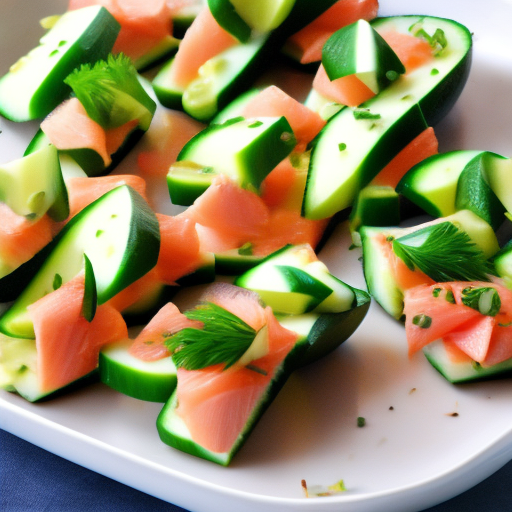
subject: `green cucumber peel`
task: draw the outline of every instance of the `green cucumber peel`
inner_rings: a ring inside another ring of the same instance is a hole
[[[245,43],[250,39],[252,31],[251,27],[247,23],[237,12],[234,6],[230,0],[208,0],[208,6],[213,16],[221,27],[239,40],[240,42]]]
[[[332,81],[345,76],[354,75],[366,85],[370,90],[376,94],[405,72],[405,68],[396,54],[381,36],[371,26],[366,20],[360,20],[335,32],[326,42],[322,50],[322,63],[329,78]]]
[[[94,318],[97,307],[97,287],[92,264],[90,260],[84,252],[84,263],[85,279],[84,294],[81,315],[90,323]]]
[[[483,219],[496,230],[505,220],[505,208],[487,182],[486,177],[485,163],[490,158],[497,158],[502,159],[503,157],[491,153],[483,152],[471,160],[464,168],[459,177],[456,193],[455,206],[457,210],[468,209]]]

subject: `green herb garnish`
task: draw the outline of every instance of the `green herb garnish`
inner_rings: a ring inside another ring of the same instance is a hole
[[[339,143],[338,146],[340,152],[345,150],[347,147],[346,143]]]
[[[357,427],[361,428],[365,426],[366,425],[366,421],[364,417],[358,417],[357,420]]]
[[[414,317],[412,321],[413,324],[421,328],[425,329],[430,327],[432,323],[432,318],[424,314],[419,314]]]
[[[437,287],[435,288],[434,288],[432,293],[435,298],[439,297],[440,293],[441,293],[442,289],[438,287]]]
[[[255,330],[238,317],[218,305],[208,302],[184,313],[187,318],[203,322],[203,329],[189,328],[183,329],[167,339],[165,344],[172,354],[173,361],[177,367],[189,370],[197,370],[218,364],[224,364],[226,369],[236,363],[249,348],[257,334]]]
[[[373,120],[380,119],[381,115],[377,113],[372,113],[369,109],[361,108],[355,108],[353,111],[354,118],[357,120]]]
[[[54,291],[60,288],[61,287],[63,282],[62,277],[60,274],[56,273],[54,276],[53,282],[52,285]]]
[[[450,222],[443,222],[420,229],[397,239],[393,243],[393,251],[407,266],[412,271],[418,269],[436,282],[463,281],[489,281],[488,275],[493,272],[492,267],[485,257],[482,251],[471,239],[468,234],[460,230]]]
[[[467,287],[462,292],[462,303],[467,306],[478,311],[483,315],[494,317],[498,314],[501,308],[501,300],[499,294],[495,288],[489,287],[473,288],[475,287]]]
[[[142,127],[148,128],[157,105],[148,95],[140,84],[136,70],[129,58],[121,53],[115,56],[110,54],[106,60],[97,61],[94,65],[84,64],[72,72],[64,81],[68,85],[72,88],[76,96],[87,112],[88,116],[106,129],[117,127],[135,119],[139,120]]]
[[[454,295],[452,290],[448,290],[446,291],[445,300],[448,302],[452,304],[454,304],[456,303]]]
[[[249,242],[241,246],[238,250],[238,254],[240,255],[249,256],[253,255],[253,244]]]
[[[261,121],[257,120],[248,125],[248,128],[255,128],[260,126],[264,123]]]
[[[409,27],[409,31],[416,37],[420,38],[426,41],[431,47],[435,56],[439,55],[447,46],[448,44],[445,33],[441,28],[437,28],[432,36],[427,33],[423,27],[422,20],[420,20]]]

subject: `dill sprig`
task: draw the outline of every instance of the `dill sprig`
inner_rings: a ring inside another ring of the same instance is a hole
[[[189,319],[203,322],[203,329],[186,328],[169,337],[164,343],[171,352],[176,367],[191,370],[197,370],[218,364],[224,364],[226,370],[238,361],[251,345],[256,335],[256,331],[241,319],[225,309],[215,304],[208,302],[184,313]]]
[[[486,258],[482,251],[471,239],[468,234],[460,230],[450,222],[442,222],[419,230],[394,240],[393,245],[393,252],[413,271],[417,269],[424,273],[436,282],[463,281],[489,281],[489,274],[493,273],[492,266]]]
[[[154,103],[144,90],[138,79],[137,72],[130,58],[121,53],[115,56],[110,54],[107,59],[98,61],[94,64],[84,64],[77,68],[63,81],[72,88],[75,95],[86,110],[89,117],[106,129],[117,127],[141,116],[148,115],[147,110],[151,111]]]

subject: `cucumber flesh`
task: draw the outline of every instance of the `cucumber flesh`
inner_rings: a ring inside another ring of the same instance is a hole
[[[52,250],[33,279],[7,312],[0,317],[0,332],[16,338],[34,338],[33,325],[26,307],[53,290],[54,277],[58,274],[64,284],[76,276],[83,266],[83,255],[85,251],[93,266],[97,287],[98,304],[104,303],[127,286],[145,274],[156,264],[159,248],[159,230],[156,216],[142,198],[131,187],[123,186],[112,190],[84,209],[68,223],[52,244]]]
[[[41,390],[38,380],[37,373],[37,352],[35,340],[27,339],[20,339],[8,337],[0,333],[0,387],[8,391],[15,392],[30,402],[34,402],[56,396],[89,383],[97,380],[97,371],[94,371],[67,385],[56,390]]]
[[[28,155],[0,166],[0,200],[6,203],[15,213],[35,221],[47,212],[55,221],[61,221],[67,218],[69,214],[69,208],[67,192],[63,179],[57,150],[54,146],[48,145]]]
[[[93,6],[68,12],[59,18],[55,25],[42,37],[38,46],[12,66],[9,72],[0,79],[0,114],[13,121],[25,121],[45,117],[70,94],[70,89],[63,81],[75,68],[85,63],[92,63],[100,59],[105,59],[111,50],[119,32],[120,25],[104,7]]]
[[[473,361],[457,362],[453,362],[449,357],[443,344],[442,340],[437,340],[424,347],[423,352],[430,364],[450,382],[455,384],[508,376],[512,375],[512,359],[506,360],[498,364],[486,367]]]

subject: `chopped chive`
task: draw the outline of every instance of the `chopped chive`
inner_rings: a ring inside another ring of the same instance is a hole
[[[450,303],[455,304],[455,298],[453,292],[450,290],[448,290],[445,297],[446,301]]]
[[[412,321],[413,324],[423,329],[426,329],[430,327],[432,323],[432,318],[424,314],[420,314],[415,316]]]
[[[434,76],[439,74],[439,70],[437,68],[433,68],[430,73],[433,77]]]
[[[357,120],[371,120],[380,119],[381,115],[377,113],[372,113],[369,109],[359,108],[355,108],[353,111],[354,118]]]
[[[340,152],[345,150],[347,147],[346,143],[339,143],[338,146]]]
[[[437,287],[433,289],[433,293],[432,293],[435,298],[439,297],[440,293],[441,293],[442,289],[438,287]]]
[[[394,81],[398,79],[400,74],[393,70],[390,70],[386,72],[386,78],[391,81]]]
[[[97,237],[101,236],[104,232],[103,230],[97,230],[96,234],[94,235]]]
[[[247,243],[243,245],[238,249],[238,254],[240,255],[244,255],[249,256],[253,255],[253,247],[252,243]]]
[[[248,128],[253,128],[261,126],[263,123],[264,122],[258,120],[248,125]]]
[[[51,57],[59,53],[60,52],[56,49],[52,51],[49,55]]]
[[[467,306],[472,308],[484,315],[493,317],[497,315],[501,308],[501,300],[499,294],[495,288],[489,287],[475,288],[469,287],[462,290],[462,303]]]
[[[403,101],[412,99],[412,95],[410,94],[406,94],[408,95],[404,95],[401,99]]]
[[[67,44],[67,41],[63,40],[62,40],[58,43],[58,47],[61,47]]]
[[[23,364],[24,365],[21,365],[18,371],[19,373],[23,373],[28,370],[28,366]]]
[[[251,364],[247,364],[245,367],[250,370],[260,374],[264,376],[266,376],[268,375],[267,371],[266,371],[263,369]]]
[[[390,235],[386,237],[386,241],[389,242],[393,242],[395,239],[395,237],[391,235]]]
[[[361,428],[365,426],[366,425],[366,421],[364,417],[358,417],[357,420],[357,427]]]
[[[57,273],[56,273],[52,284],[53,290],[56,290],[60,288],[62,284],[63,281],[61,275]]]

